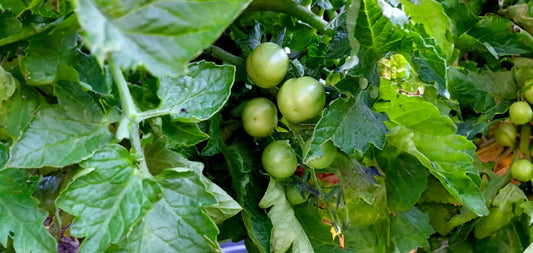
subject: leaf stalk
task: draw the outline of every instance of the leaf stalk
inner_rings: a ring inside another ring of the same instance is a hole
[[[284,13],[288,15],[292,16],[306,23],[320,31],[324,31],[328,23],[320,17],[314,14],[310,9],[305,6],[299,4],[294,1],[288,0],[255,0],[248,6],[247,11],[274,11]]]

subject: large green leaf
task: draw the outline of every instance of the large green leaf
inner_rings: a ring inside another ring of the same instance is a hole
[[[218,66],[213,63],[204,61],[195,63],[189,65],[189,74],[178,78],[166,77],[161,77],[157,94],[162,101],[157,110],[168,110],[172,119],[184,122],[191,123],[207,120],[220,110],[229,98],[234,80],[235,72],[235,67],[227,65]]]
[[[407,15],[409,15],[412,21],[423,24],[425,32],[431,37],[436,39],[438,47],[443,52],[442,54],[447,60],[453,55],[454,43],[450,29],[451,25],[451,20],[446,14],[443,8],[437,1],[431,0],[418,1],[416,4],[407,0],[402,0],[401,2]]]
[[[393,244],[394,252],[407,252],[418,247],[426,247],[430,246],[428,240],[429,236],[436,232],[429,223],[429,219],[428,216],[415,207],[407,212],[398,212],[397,215],[391,217],[391,240]]]
[[[486,201],[479,188],[480,180],[479,172],[472,165],[472,157],[475,151],[475,145],[462,136],[455,134],[456,128],[450,118],[441,115],[435,106],[418,97],[409,97],[398,94],[393,90],[391,85],[384,82],[379,88],[383,98],[391,101],[376,104],[375,108],[379,111],[387,113],[391,121],[386,123],[391,132],[388,138],[391,145],[416,157],[443,185],[453,196],[477,214],[484,215],[489,214],[486,205]]]
[[[223,152],[233,183],[233,187],[236,192],[238,201],[243,208],[241,213],[248,235],[260,252],[265,253],[271,252],[270,242],[271,238],[270,232],[272,229],[272,224],[266,213],[258,205],[264,191],[253,176],[252,172],[256,167],[259,162],[257,154],[248,146],[243,143],[237,142],[224,150]]]
[[[385,179],[388,205],[390,210],[395,211],[397,210],[406,211],[410,210],[417,202],[420,198],[422,193],[427,187],[427,178],[429,174],[425,168],[414,156],[404,153],[398,153],[394,148],[390,147],[385,149],[384,152],[378,152],[377,161],[380,167],[385,172]]]
[[[75,217],[70,232],[76,236],[85,238],[80,247],[80,252],[102,252],[112,243],[117,243],[144,215],[159,198],[161,191],[158,185],[154,183],[152,179],[142,179],[140,172],[136,169],[135,160],[126,149],[118,145],[110,145],[96,152],[94,156],[80,164],[84,169],[83,174],[70,183],[67,189],[61,193],[57,201],[57,206]]]
[[[145,148],[145,155],[149,168],[153,173],[158,174],[166,169],[173,168],[187,168],[197,173],[200,179],[204,184],[208,192],[209,192],[215,197],[216,201],[213,205],[205,206],[204,211],[218,224],[240,212],[241,206],[221,188],[206,177],[202,173],[204,166],[201,162],[194,162],[186,159],[183,155],[165,147],[164,141],[158,140]]]
[[[265,209],[270,208],[268,215],[273,225],[271,241],[272,252],[277,253],[287,252],[289,248],[292,248],[291,252],[295,253],[302,252],[314,252],[311,244],[305,232],[297,219],[296,219],[294,211],[285,196],[285,192],[282,185],[277,182],[274,178],[271,178],[266,193],[259,203],[260,207]]]
[[[12,74],[6,71],[0,66],[0,103],[8,99],[12,96],[16,89],[18,81],[14,78]]]
[[[66,64],[70,63],[70,57],[75,51],[77,44],[77,39],[79,27],[75,17],[71,16],[62,22],[49,33],[42,33],[31,38],[29,46],[24,50],[25,56],[22,60],[21,67],[27,83],[36,85],[51,84],[56,78],[58,68],[61,63]]]
[[[45,211],[38,208],[38,201],[31,196],[39,184],[40,177],[32,176],[24,170],[14,168],[6,169],[0,170],[0,244],[7,246],[8,237],[13,239],[13,243],[14,249],[18,252],[57,252],[55,239],[51,236],[43,225],[43,223],[48,214]]]
[[[138,0],[132,1],[110,1],[76,0],[76,12],[80,23],[86,34],[84,38],[92,53],[102,62],[109,55],[124,69],[135,69],[139,67],[144,67],[156,76],[179,76],[185,73],[187,63],[198,55],[205,48],[214,42],[239,13],[245,8],[249,1],[245,0],[230,0],[196,1],[192,0],[178,1],[165,1],[161,0],[145,1]]]
[[[208,206],[216,204],[216,200],[204,185],[196,171],[185,168],[179,168],[175,170],[171,169],[163,171],[156,179],[163,189],[162,198],[153,207],[127,237],[127,245],[123,245],[127,252],[221,252],[216,240],[218,232],[216,225],[202,209]]]
[[[78,84],[70,82],[59,82],[55,87],[55,92],[58,98],[58,104],[45,107],[39,111],[27,129],[13,146],[8,164],[10,167],[29,168],[37,168],[45,166],[61,167],[81,161],[91,156],[95,151],[108,143],[112,140],[112,136],[108,129],[107,123],[108,119],[103,114],[101,110],[81,88]]]
[[[321,145],[331,139],[335,145],[348,154],[353,155],[359,152],[364,153],[373,145],[379,149],[383,148],[385,141],[386,127],[376,113],[372,111],[368,107],[370,96],[368,91],[364,91],[359,93],[357,97],[352,97],[348,99],[340,98],[331,103],[329,107],[323,112],[323,115],[315,127],[314,134],[310,149],[305,156],[306,161],[322,156],[322,150]]]

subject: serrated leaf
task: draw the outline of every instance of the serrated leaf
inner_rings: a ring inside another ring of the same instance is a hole
[[[40,177],[32,176],[24,170],[13,168],[0,170],[0,243],[7,247],[8,237],[12,238],[14,249],[18,252],[57,252],[55,239],[51,236],[43,225],[43,223],[48,214],[45,211],[38,208],[38,201],[33,198],[32,194],[39,183]]]
[[[272,223],[264,211],[257,205],[262,197],[263,190],[256,180],[253,176],[252,172],[259,162],[258,157],[253,151],[253,149],[240,142],[238,142],[223,150],[223,152],[233,183],[233,187],[236,192],[238,202],[243,208],[241,213],[248,235],[260,252],[265,253],[271,252],[270,243],[271,237],[270,232],[272,229]]]
[[[8,166],[23,168],[38,168],[46,166],[61,167],[86,159],[98,149],[102,147],[112,140],[112,136],[107,127],[107,120],[100,109],[82,89],[78,84],[69,82],[60,82],[54,88],[60,104],[47,106],[39,110],[27,129],[13,146]]]
[[[393,149],[387,148],[382,152],[379,152],[377,156],[377,161],[380,167],[385,172],[385,180],[388,206],[391,211],[409,211],[417,202],[420,198],[422,193],[427,187],[427,178],[429,174],[423,165],[413,156],[405,153],[395,154],[397,152]]]
[[[151,179],[142,179],[140,173],[136,168],[134,159],[124,147],[117,145],[109,145],[95,153],[90,159],[85,161],[80,164],[84,169],[85,174],[75,179],[60,195],[56,202],[58,207],[73,215],[75,218],[70,229],[72,235],[85,238],[80,247],[80,252],[102,252],[112,243],[117,243],[144,215],[157,200],[161,190],[158,185],[150,183]]]
[[[314,252],[314,251],[304,230],[295,216],[294,211],[285,196],[284,188],[271,177],[270,182],[265,194],[259,203],[260,207],[265,209],[270,208],[268,215],[273,224],[271,242],[272,252],[285,252],[292,247],[292,253],[305,252]]]
[[[429,223],[429,217],[425,214],[415,207],[414,207],[407,212],[398,212],[396,216],[391,216],[391,240],[394,246],[394,252],[408,252],[419,247],[429,247],[428,237],[432,234],[436,232]]]
[[[166,169],[174,168],[176,171],[179,168],[186,168],[197,173],[200,179],[204,184],[208,192],[209,192],[215,197],[216,201],[213,205],[205,206],[204,211],[218,224],[235,215],[242,209],[238,203],[221,188],[202,174],[204,166],[202,163],[188,160],[183,155],[165,147],[165,142],[160,139],[145,148],[145,155],[148,166],[155,175],[159,174]]]
[[[391,133],[388,137],[389,143],[397,148],[414,156],[431,172],[456,199],[476,213],[482,215],[489,214],[486,205],[486,201],[479,188],[480,180],[479,172],[472,166],[472,157],[475,153],[475,145],[462,136],[455,134],[456,128],[450,118],[441,115],[435,106],[418,97],[409,97],[400,94],[388,98],[392,101],[374,105],[378,112],[386,112],[391,121],[386,123]],[[384,94],[390,94],[391,86],[383,83],[380,88]]]
[[[467,34],[473,38],[476,41],[482,45],[496,58],[498,58],[502,56],[527,54],[533,52],[533,36],[527,32],[517,27],[518,32],[514,32],[514,29],[511,29],[514,25],[509,19],[498,16],[488,16],[488,15],[480,18],[476,24],[468,30]]]
[[[206,2],[200,2],[191,0],[183,1],[164,1],[160,0],[152,1],[148,4],[140,0],[132,1],[110,1],[76,0],[76,11],[78,19],[86,34],[85,39],[93,54],[102,62],[108,55],[112,55],[115,62],[123,69],[133,70],[139,67],[144,67],[156,76],[179,76],[186,73],[186,64],[198,55],[205,48],[215,41],[226,28],[248,4],[248,0],[218,0]],[[204,18],[208,16],[217,18]]]
[[[437,1],[431,0],[418,1],[416,4],[407,0],[402,0],[401,2],[406,13],[413,22],[423,24],[425,32],[431,37],[435,38],[444,58],[448,59],[453,55],[454,43],[451,32],[451,20],[446,14],[443,8]]]
[[[75,51],[77,44],[77,39],[79,27],[75,17],[71,16],[62,22],[49,33],[42,33],[32,38],[28,47],[24,49],[25,56],[21,62],[22,73],[25,77],[27,83],[35,85],[43,85],[52,83],[56,78],[58,70],[61,63],[66,64],[70,62],[70,57]]]
[[[329,107],[324,111],[321,118],[315,127],[314,133],[310,149],[306,154],[304,160],[307,161],[321,156],[323,151],[321,145],[330,140],[339,148],[348,154],[353,155],[359,152],[364,153],[373,145],[379,149],[383,148],[385,141],[386,127],[376,113],[370,110],[368,104],[370,99],[368,91],[362,91],[356,98],[352,97],[348,99],[340,98],[331,103]]]
[[[203,61],[195,63],[189,65],[189,73],[179,78],[165,77],[160,77],[159,88],[157,94],[162,102],[157,109],[162,110],[168,110],[172,119],[188,123],[194,123],[208,119],[218,112],[229,98],[235,75],[235,67],[227,65],[218,66],[213,63]]]
[[[195,171],[182,168],[180,171],[169,169],[162,172],[156,179],[163,189],[162,198],[153,207],[127,237],[127,252],[217,252],[221,251],[216,241],[218,230],[215,224],[207,214],[203,211],[204,207],[214,205],[216,201],[212,194],[207,190],[199,176]]]

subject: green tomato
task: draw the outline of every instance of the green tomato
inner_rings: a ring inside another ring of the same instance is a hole
[[[323,85],[315,79],[310,77],[304,76],[306,77],[293,78],[286,81],[281,87],[277,96],[277,101],[278,107],[283,116],[287,118],[287,120],[297,123],[313,118],[319,115],[325,106],[326,97]]]
[[[295,153],[293,149],[287,141],[279,140],[271,143],[265,148],[262,154],[262,164],[264,168],[269,174],[275,178],[280,179],[287,178],[294,174],[297,168],[297,159]]]
[[[520,159],[515,161],[514,161],[510,168],[512,177],[516,180],[523,182],[527,182],[533,178],[533,164],[528,160],[524,159]]]
[[[527,123],[532,119],[533,113],[531,106],[526,102],[524,101],[516,101],[510,106],[509,111],[509,118],[514,124],[518,125],[522,125]]]
[[[524,98],[531,104],[533,104],[533,79],[531,80],[526,81],[525,87],[522,90],[522,94],[523,98]]]
[[[301,204],[305,202],[309,195],[309,193],[307,192],[305,192],[304,196],[303,196],[298,188],[294,186],[288,186],[287,188],[286,186],[285,192],[287,200],[293,205],[297,205]]]
[[[337,149],[336,148],[330,140],[322,145],[323,151],[323,152],[322,156],[308,161],[307,164],[309,166],[316,169],[322,169],[326,168],[330,165],[332,164],[335,159],[337,153]]]
[[[264,88],[270,88],[275,86],[281,82],[287,73],[289,61],[288,57],[283,48],[274,43],[268,42],[261,44],[251,52],[246,61],[246,70],[248,75],[255,85]]]
[[[250,136],[255,137],[265,137],[271,134],[277,126],[278,122],[277,109],[275,105],[269,100],[265,98],[259,97],[250,100],[246,104],[243,110],[242,115],[242,120],[243,126],[245,130]]]
[[[517,136],[517,129],[515,125],[513,123],[509,122],[501,122],[496,125],[494,129],[494,133],[495,141],[499,144],[505,146],[513,147],[515,144]]]

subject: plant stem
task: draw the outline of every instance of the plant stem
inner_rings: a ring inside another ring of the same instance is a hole
[[[119,66],[115,63],[111,56],[109,60],[113,77],[117,86],[118,91],[121,103],[123,110],[122,117],[126,117],[129,122],[129,139],[134,152],[136,157],[137,164],[143,175],[143,177],[149,177],[151,176],[145,159],[143,150],[140,139],[139,123],[138,114],[138,110],[134,102],[130,92],[126,81],[121,71]]]
[[[322,18],[316,15],[304,6],[300,5],[294,1],[288,0],[255,0],[248,6],[247,11],[274,11],[281,12],[294,17],[306,23],[320,31],[324,31],[327,24]]]
[[[244,60],[240,57],[234,55],[226,51],[219,47],[212,45],[204,51],[211,54],[215,57],[228,63],[237,66],[244,66]]]
[[[147,119],[157,117],[165,116],[170,114],[172,110],[168,109],[152,109],[142,112],[138,113],[138,115],[137,120],[140,122]]]
[[[520,133],[519,148],[522,153],[524,157],[524,159],[531,160],[530,157],[529,149],[530,143],[531,129],[529,124],[525,124],[520,127]]]

